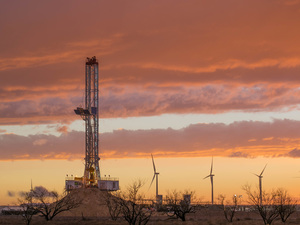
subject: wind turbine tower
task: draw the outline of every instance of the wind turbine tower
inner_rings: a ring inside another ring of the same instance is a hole
[[[253,174],[256,175],[259,179],[259,187],[260,195],[259,198],[260,196],[259,203],[261,206],[262,204],[262,180],[263,176],[262,176],[265,169],[267,165],[268,164],[266,164],[261,173],[259,174],[261,175]]]
[[[159,197],[158,194],[158,176],[159,174],[156,170],[155,164],[154,161],[153,155],[151,154],[153,166],[154,171],[154,175],[149,188],[150,188],[155,178],[156,178],[156,201],[158,202]]]
[[[206,179],[206,178],[210,177],[211,183],[211,203],[213,206],[214,202],[214,196],[213,181],[213,177],[216,176],[212,173],[213,169],[213,159],[212,157],[211,167],[210,174],[202,179]]]

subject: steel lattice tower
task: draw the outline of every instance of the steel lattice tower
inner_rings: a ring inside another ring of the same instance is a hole
[[[98,102],[99,93],[98,86],[99,81],[98,72],[98,63],[95,56],[91,58],[87,58],[85,69],[85,108],[78,107],[74,110],[76,114],[80,115],[85,122],[85,166],[84,173],[83,182],[86,187],[91,186],[97,186],[97,182],[100,180],[99,157],[98,153],[99,147],[99,125]]]

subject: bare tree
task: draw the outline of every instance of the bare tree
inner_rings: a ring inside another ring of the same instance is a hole
[[[30,206],[34,211],[35,212],[40,213],[42,217],[44,217],[47,221],[51,220],[56,216],[61,213],[65,211],[68,211],[74,208],[77,208],[81,203],[81,199],[77,199],[73,197],[69,194],[69,195],[65,194],[61,196],[56,192],[54,191],[49,191],[45,188],[41,186],[35,188],[29,192],[25,193],[25,196],[29,196],[31,199],[31,204],[27,204],[28,208]]]
[[[121,212],[120,195],[122,194],[118,191],[117,191],[113,193],[107,192],[105,194],[105,201],[107,208],[108,206],[109,213],[111,217],[114,221],[118,219]]]
[[[30,192],[26,192],[28,193],[23,193],[21,194],[21,198],[19,199],[18,200],[22,209],[21,214],[20,214],[23,218],[24,221],[26,225],[30,225],[31,222],[34,215],[37,214],[37,211],[34,206],[33,199],[33,198]]]
[[[186,191],[183,193],[176,191],[178,190],[174,190],[172,191],[168,191],[168,192],[166,196],[166,207],[168,208],[168,212],[167,215],[171,217],[174,217],[179,218],[183,221],[187,220],[186,219],[186,214],[195,212],[195,207],[191,205],[191,200],[196,192],[190,191]],[[186,196],[190,196],[190,198],[186,198],[182,197],[185,195]]]
[[[151,211],[146,203],[145,205],[143,194],[140,194],[140,190],[144,183],[142,180],[138,179],[139,180],[135,180],[132,184],[128,186],[125,192],[121,193],[119,198],[118,204],[120,205],[121,213],[123,217],[128,223],[130,225],[144,225],[148,223],[150,219],[152,214],[152,209]]]
[[[218,198],[223,209],[225,218],[229,223],[233,222],[233,219],[236,211],[238,207],[239,201],[238,197],[235,195],[232,196],[232,201],[226,201],[225,203],[225,195],[219,195],[219,197]]]
[[[246,192],[246,193],[248,197],[249,203],[253,205],[259,213],[262,218],[265,225],[271,225],[274,220],[279,217],[279,208],[277,202],[277,196],[276,192],[272,191],[271,193],[267,193],[264,191],[262,191],[262,195],[261,196],[259,191],[252,191],[250,185],[246,185],[241,188]],[[260,200],[262,196],[262,203]]]
[[[288,218],[289,218],[291,214],[293,214],[296,210],[297,201],[291,198],[288,193],[287,190],[280,188],[276,190],[276,202],[278,205],[279,214],[281,219],[284,224]]]

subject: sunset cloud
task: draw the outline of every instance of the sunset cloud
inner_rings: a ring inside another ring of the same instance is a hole
[[[67,133],[68,131],[68,127],[66,126],[59,126],[59,128],[58,126],[56,130],[61,133]]]
[[[185,87],[184,86],[170,87],[148,86],[148,87],[132,89],[128,87],[103,88],[101,92],[99,105],[101,118],[135,117],[142,116],[153,116],[165,114],[206,113],[221,113],[233,111],[247,112],[278,111],[286,111],[299,108],[300,100],[300,90],[297,88],[291,88],[285,85],[249,85],[245,86],[213,84],[209,85]],[[5,101],[6,95],[3,95],[3,100],[0,104],[0,124],[18,124],[45,123],[56,123],[60,121],[70,122],[79,118],[74,115],[74,108],[84,104],[83,92],[71,90],[65,90],[64,94],[51,97],[46,95],[47,90],[40,95],[36,95],[30,99],[26,99],[13,101]],[[26,90],[23,91],[26,97]],[[67,93],[71,93],[69,97]]]
[[[144,157],[152,153],[160,157],[185,157],[204,156],[251,157],[251,158],[260,156],[271,157],[299,157],[300,136],[297,131],[300,125],[300,121],[286,120],[275,120],[272,122],[261,122],[249,121],[237,122],[227,125],[221,123],[201,124],[194,124],[182,129],[176,130],[170,128],[164,129],[138,130],[134,131],[122,129],[100,135],[100,156],[103,158],[113,158]],[[59,136],[47,135],[31,135],[27,137],[12,134],[8,135],[6,134],[0,135],[1,157],[2,160],[45,159],[81,159],[84,154],[84,133],[72,131],[67,133],[63,133]],[[249,142],[248,139],[256,139],[256,142]]]
[[[84,137],[82,132],[72,132],[72,135],[67,135],[63,134],[59,137],[52,135],[31,135],[27,137],[17,135],[13,134],[8,134],[0,135],[1,154],[2,160],[15,160],[46,159],[71,159],[75,158],[77,159],[81,158],[83,154],[84,142]]]
[[[232,112],[279,112],[298,111],[300,104],[300,44],[300,30],[295,28],[300,26],[300,5],[298,0],[282,1],[255,0],[235,1],[204,1],[193,0],[189,1],[169,0],[157,2],[151,1],[88,1],[84,3],[75,0],[72,4],[55,0],[45,2],[30,0],[29,2],[19,1],[15,2],[7,1],[1,5],[0,14],[1,39],[0,46],[0,125],[53,124],[55,132],[61,136],[40,134],[25,136],[13,134],[6,134],[6,128],[0,129],[0,155],[2,160],[53,159],[77,159],[83,157],[84,133],[68,130],[68,124],[78,119],[73,110],[84,103],[84,89],[85,61],[86,57],[96,56],[99,61],[100,98],[99,107],[101,118],[118,118],[156,116],[166,114],[212,114]],[[103,158],[142,157],[153,153],[161,157],[198,156],[254,157],[261,156],[277,157],[281,156],[298,157],[298,153],[300,138],[298,134],[299,121],[283,120],[276,120],[270,123],[253,121],[236,122],[228,125],[220,123],[202,124],[194,124],[180,130],[168,129],[138,130],[120,129],[113,132],[101,134],[101,154]]]
[[[44,54],[39,53],[39,55],[33,56],[14,57],[8,58],[0,58],[0,71],[14,70],[19,69],[26,68],[39,67],[47,65],[62,63],[70,63],[82,59],[81,52],[83,48],[92,48],[97,51],[101,51],[102,52],[96,56],[101,57],[111,54],[118,50],[113,47],[117,42],[122,35],[117,34],[105,39],[97,40],[93,40],[86,42],[82,42],[66,43],[66,48],[71,48],[62,52],[60,51],[56,53],[52,54],[48,54],[44,53]],[[71,50],[75,48],[76,50]]]
[[[248,154],[238,151],[237,152],[233,152],[233,153],[229,155],[229,157],[240,158],[247,158],[250,156]]]
[[[299,158],[300,156],[300,150],[296,148],[288,152],[285,156],[295,158]]]
[[[142,116],[152,116],[164,114],[207,113],[220,113],[232,111],[248,112],[263,111],[280,111],[298,108],[299,102],[300,44],[299,46],[300,32],[294,27],[300,27],[299,2],[294,0],[288,1],[257,1],[249,0],[241,2],[232,1],[224,2],[190,1],[166,1],[162,2],[134,1],[127,3],[118,0],[118,8],[115,3],[104,1],[91,2],[92,6],[74,1],[72,7],[68,4],[54,1],[44,3],[26,4],[20,1],[18,9],[10,1],[1,5],[0,24],[2,28],[0,60],[0,124],[56,123],[60,121],[72,121],[76,117],[68,117],[82,101],[84,85],[84,58],[96,55],[99,60],[100,82],[100,106],[101,116],[107,118]]]

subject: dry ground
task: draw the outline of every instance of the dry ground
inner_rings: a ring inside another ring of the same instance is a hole
[[[185,222],[175,219],[171,219],[164,215],[160,213],[155,213],[148,224],[151,225],[172,225],[170,224],[179,225],[230,225],[228,224],[237,225],[263,225],[263,222],[259,215],[253,212],[239,212],[238,211],[233,223],[227,223],[221,211],[207,210],[201,210],[193,214],[187,215],[187,221]],[[69,224],[76,225],[125,225],[128,223],[120,218],[118,221],[113,221],[108,217],[86,217],[83,219],[81,215],[76,216],[58,216],[52,221],[47,222],[42,218],[38,216],[34,217],[31,224],[34,225],[67,225]],[[22,225],[26,224],[22,221],[22,216],[0,215],[0,224],[11,225]],[[289,225],[294,224],[300,224],[300,212],[293,214],[291,218],[285,224]],[[281,221],[278,220],[273,223],[275,225],[284,225]]]
[[[69,212],[63,213],[56,217],[51,221],[46,222],[45,219],[39,216],[34,216],[31,225],[90,225],[125,225],[128,223],[122,219],[115,221],[111,221],[104,199],[104,195],[97,189],[81,189],[73,192],[74,198],[80,198],[84,200],[81,206]],[[163,213],[155,212],[148,224],[151,225],[172,225],[170,224],[179,225],[228,225],[231,223],[226,222],[223,211],[219,209],[203,208],[194,213],[188,214],[186,223],[176,219],[171,219]],[[260,216],[254,212],[237,212],[232,225],[262,225],[264,224]],[[24,225],[25,223],[21,216],[11,215],[0,215],[0,225]],[[295,224],[300,224],[300,211],[293,214],[286,224],[288,225]],[[283,225],[282,221],[278,220],[273,223],[275,225]]]

